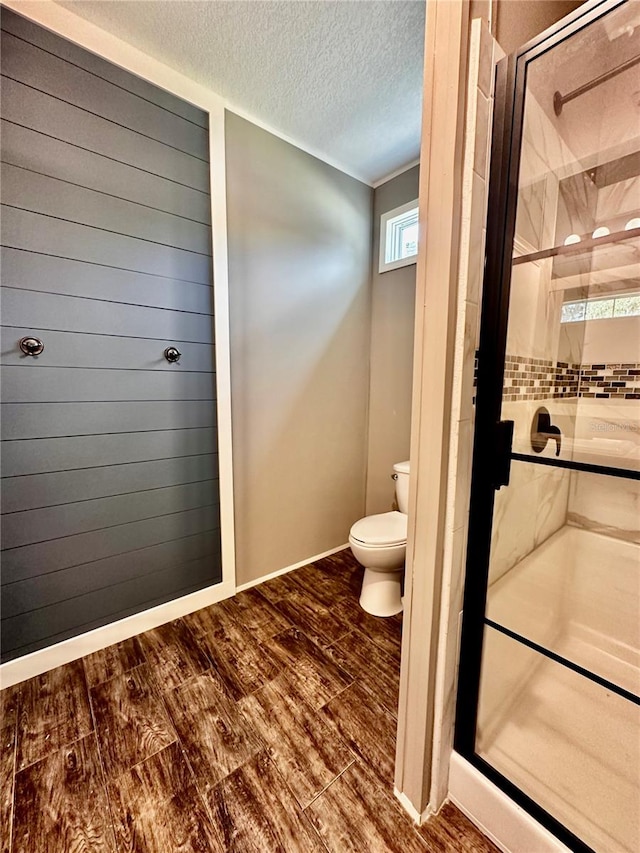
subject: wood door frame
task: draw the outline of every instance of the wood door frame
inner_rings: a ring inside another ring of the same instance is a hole
[[[431,796],[438,776],[444,772],[436,754],[434,727],[438,718],[436,683],[439,650],[455,638],[441,636],[440,610],[447,541],[447,517],[451,492],[448,481],[452,417],[454,349],[456,334],[459,252],[463,190],[463,157],[466,108],[470,5],[468,0],[430,0],[427,4],[419,208],[420,231],[416,279],[416,306],[410,461],[411,466],[402,653],[395,782],[395,794],[417,823],[426,819],[442,805]]]
[[[2,5],[80,47],[198,107],[209,115],[211,214],[217,406],[222,562],[222,582],[161,604],[0,665],[0,684],[4,688],[231,596],[236,592],[231,393],[229,297],[227,241],[226,171],[225,152],[225,101],[210,90],[118,38],[52,2],[25,2],[21,0],[3,0]]]

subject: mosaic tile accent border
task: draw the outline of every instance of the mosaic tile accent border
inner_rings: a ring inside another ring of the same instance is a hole
[[[601,364],[581,365],[579,393],[579,397],[590,398],[630,399],[640,400],[640,363],[599,363]]]
[[[640,363],[614,363],[582,364],[551,361],[506,354],[503,396],[504,401],[513,401],[574,398],[629,399],[640,400]],[[478,356],[477,351],[474,363],[474,389],[477,382]]]
[[[580,365],[533,358],[529,358],[506,354],[503,396],[504,401],[533,400],[552,398],[568,398],[578,396],[580,373]]]

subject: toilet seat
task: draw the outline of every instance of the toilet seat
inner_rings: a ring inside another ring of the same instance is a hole
[[[379,548],[406,544],[407,534],[407,515],[396,511],[368,516],[357,521],[351,528],[350,537],[362,546]]]

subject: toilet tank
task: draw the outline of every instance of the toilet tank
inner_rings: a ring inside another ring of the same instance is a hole
[[[396,497],[398,508],[401,513],[408,514],[409,481],[410,465],[409,461],[398,463],[393,465],[395,482]]]

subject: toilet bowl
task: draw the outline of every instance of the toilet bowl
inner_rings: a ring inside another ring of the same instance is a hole
[[[349,537],[349,545],[355,557],[365,570],[359,602],[362,608],[372,615],[386,617],[402,612],[401,590],[406,551],[409,462],[394,464],[394,477],[396,484],[396,494],[399,510],[365,517],[352,526]]]

